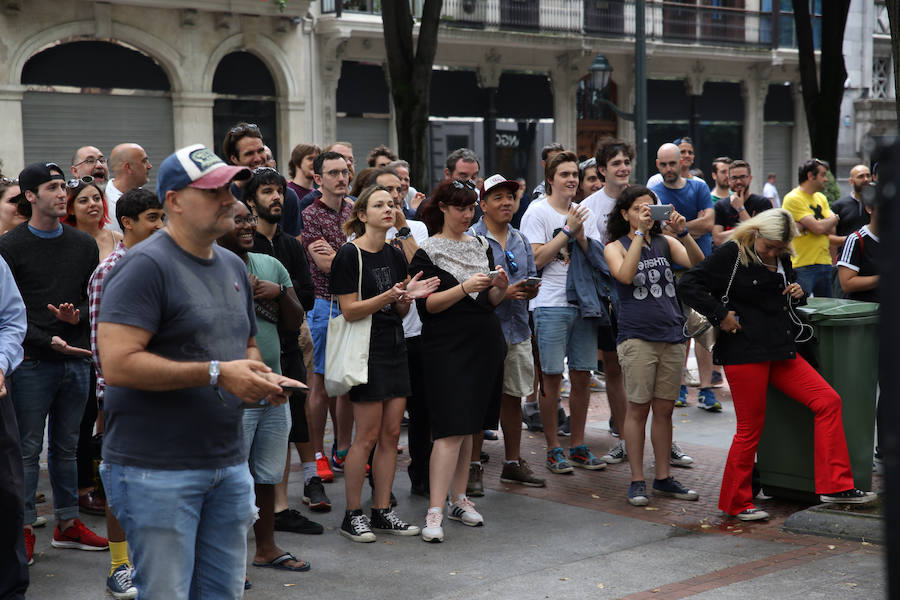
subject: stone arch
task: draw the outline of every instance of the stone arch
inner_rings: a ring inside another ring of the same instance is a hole
[[[172,93],[184,92],[184,79],[181,75],[180,67],[183,57],[172,46],[140,29],[120,23],[112,23],[112,35],[108,38],[96,37],[96,24],[93,20],[64,23],[41,31],[31,36],[17,48],[9,63],[8,83],[16,85],[20,83],[23,69],[26,63],[30,58],[49,47],[73,41],[90,40],[124,44],[130,46],[157,61],[169,79]]]
[[[201,90],[205,92],[211,91],[214,76],[217,68],[222,59],[231,52],[240,51],[249,52],[261,60],[268,69],[275,82],[277,96],[292,98],[299,96],[299,91],[288,56],[277,44],[267,37],[260,35],[245,38],[244,34],[235,34],[222,41],[211,54],[203,73],[201,84]]]

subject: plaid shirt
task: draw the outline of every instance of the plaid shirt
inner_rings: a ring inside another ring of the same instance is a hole
[[[353,203],[347,199],[343,200],[340,213],[333,210],[326,205],[318,198],[312,204],[302,211],[302,215],[304,226],[302,233],[302,242],[307,254],[310,271],[315,289],[315,298],[330,299],[329,291],[329,274],[321,271],[315,263],[309,250],[309,245],[314,241],[320,238],[324,239],[332,248],[336,252],[347,241],[347,237],[341,229],[341,225],[350,218]]]
[[[104,277],[117,263],[122,256],[127,252],[128,249],[121,240],[112,253],[100,263],[90,278],[88,287],[89,297],[90,337],[93,361],[96,374],[96,394],[98,401],[102,401],[105,388],[105,381],[102,375],[97,346],[97,319],[100,308]]]

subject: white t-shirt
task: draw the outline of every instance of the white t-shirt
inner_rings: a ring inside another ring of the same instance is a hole
[[[103,228],[121,233],[122,233],[116,217],[116,203],[123,194],[115,185],[115,180],[113,179],[108,181],[105,190],[105,197],[107,204],[109,217],[111,221]]]
[[[776,187],[770,182],[766,181],[763,186],[763,196],[770,199],[771,199],[773,208],[781,208],[781,203],[780,198]]]
[[[421,335],[422,325],[415,302],[413,301],[407,314],[403,319],[402,323],[404,331],[404,337],[409,338]],[[418,245],[422,243],[421,242],[429,237],[427,227],[424,223],[420,221],[407,219],[407,225],[410,229],[411,235]],[[386,234],[386,240],[392,240],[397,232],[397,227],[391,227]]]
[[[548,202],[544,195],[530,203],[522,218],[520,230],[532,244],[546,244],[566,225],[566,213],[559,213]],[[541,273],[542,281],[537,297],[531,301],[530,309],[545,307],[566,307],[571,306],[566,299],[566,284],[569,259],[567,250],[564,246],[554,259],[544,266]],[[596,216],[591,212],[584,224],[587,235],[598,240]]]
[[[607,227],[609,216],[614,208],[616,200],[608,195],[605,187],[585,198],[581,203],[589,208],[595,217],[596,227],[596,232],[587,231],[587,235],[601,241],[604,245],[609,242],[606,238],[607,232]]]

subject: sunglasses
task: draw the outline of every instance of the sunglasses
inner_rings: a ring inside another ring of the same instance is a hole
[[[509,270],[512,275],[518,271],[518,265],[515,259],[515,255],[510,251],[506,249],[505,254],[509,266]]]
[[[249,123],[245,123],[237,125],[229,130],[229,134],[239,134],[248,131],[259,131],[259,126],[255,124]]]
[[[267,172],[271,172],[278,173],[278,172],[275,168],[265,166],[261,166],[256,168],[251,171],[254,175]]]
[[[94,182],[94,177],[90,176],[82,176],[84,177],[69,179],[66,183],[67,188],[76,188],[81,185],[85,185],[90,184]]]
[[[457,180],[453,180],[452,183],[455,189],[462,189],[467,188],[475,192],[476,187],[474,182],[470,180],[464,181],[466,182],[461,182]]]
[[[0,184],[7,185],[18,185],[18,179],[10,179],[4,176],[5,177],[0,177]]]

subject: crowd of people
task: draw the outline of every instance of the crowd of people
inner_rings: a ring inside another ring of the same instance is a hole
[[[780,199],[769,175],[763,195],[751,194],[751,164],[721,156],[712,162],[712,187],[693,173],[693,143],[684,137],[657,149],[657,174],[644,185],[630,181],[634,149],[624,140],[604,139],[587,160],[555,143],[541,150],[544,178],[531,193],[521,181],[496,174],[482,178],[479,156],[464,147],[449,154],[443,179],[428,195],[411,186],[410,165],[385,146],[374,147],[357,173],[351,143],[295,146],[284,178],[256,125],[241,122],[226,132],[220,156],[200,144],[180,149],[160,162],[154,192],[145,188],[153,165],[140,145],[123,142],[106,156],[93,145],[77,149],[67,170],[52,162],[31,163],[14,179],[0,178],[0,424],[4,515],[15,515],[0,551],[0,597],[24,598],[37,534],[48,519],[37,514],[39,465],[46,430],[54,519],[52,547],[110,552],[107,587],[115,598],[238,598],[253,585],[246,573],[248,530],[254,527],[253,567],[300,572],[312,566],[275,542],[275,531],[322,535],[324,527],[290,505],[292,442],[299,458],[303,505],[320,514],[333,509],[325,486],[343,472],[346,502],[339,532],[353,542],[373,542],[380,533],[444,541],[444,518],[477,528],[486,521],[471,499],[484,495],[483,440],[502,429],[504,453],[500,482],[538,487],[548,485],[520,455],[522,423],[543,431],[547,449],[542,463],[552,476],[627,462],[632,481],[622,497],[636,507],[650,503],[643,461],[647,420],[654,459],[651,493],[694,502],[700,495],[672,475],[671,467],[690,467],[694,461],[672,440],[672,409],[688,404],[688,347],[692,340],[699,371],[698,408],[722,411],[713,388],[728,379],[738,423],[723,478],[718,508],[741,521],[768,518],[753,502],[751,471],[765,416],[767,384],[780,389],[815,413],[815,487],[823,502],[865,503],[875,496],[854,487],[837,394],[796,350],[809,331],[793,310],[812,294],[878,302],[878,214],[866,165],[851,170],[851,195],[829,206],[823,193],[829,166],[815,158],[800,165],[797,187]],[[392,491],[404,414],[408,415],[409,489],[429,501],[425,515],[400,514]],[[595,455],[584,436],[591,391],[605,385],[616,444]],[[332,379],[339,362],[359,356],[365,363],[362,379],[343,389]],[[86,527],[78,511],[106,516],[105,538]],[[365,482],[372,489],[370,514],[363,512]],[[324,447],[329,414],[334,443]],[[560,404],[568,386],[568,415]],[[709,326],[690,330],[697,317]]]

